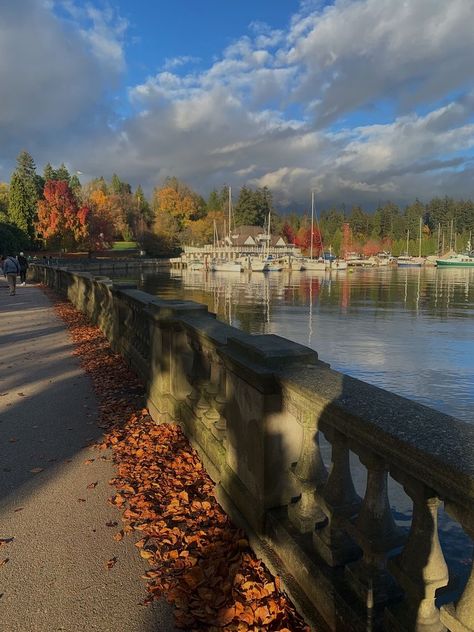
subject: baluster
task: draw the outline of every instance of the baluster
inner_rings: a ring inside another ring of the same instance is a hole
[[[288,505],[288,517],[301,533],[312,532],[316,523],[326,522],[327,518],[321,508],[318,498],[327,480],[327,471],[323,462],[320,451],[318,432],[312,415],[305,414],[302,419],[303,433],[300,456],[296,464],[291,471],[296,480],[297,486],[301,491],[300,497]]]
[[[471,572],[463,592],[460,598],[456,603],[452,603],[441,607],[441,620],[451,632],[474,632],[474,558],[471,567]],[[446,502],[446,509],[451,514],[460,522],[463,528],[470,537],[474,540],[474,514]]]
[[[205,377],[206,372],[203,366],[202,348],[198,340],[188,335],[188,343],[191,349],[193,359],[188,378],[190,384],[192,389],[188,396],[188,402],[194,413],[200,419],[205,419],[205,415],[209,409],[209,405],[204,395],[206,382]]]
[[[387,629],[399,632],[441,632],[445,629],[440,620],[440,614],[435,604],[435,590],[448,584],[448,571],[438,538],[438,508],[441,502],[433,491],[420,482],[403,474],[395,472],[394,476],[402,483],[406,492],[413,499],[413,514],[411,527],[407,541],[401,553],[389,561],[388,567],[405,592],[405,599],[400,603],[389,607],[385,614]]]
[[[361,551],[346,531],[347,520],[356,515],[360,507],[361,501],[354,488],[349,461],[349,452],[345,436],[341,432],[329,429],[323,433],[327,440],[331,442],[332,447],[331,464],[327,483],[324,489],[322,505],[328,518],[328,523],[320,529],[316,529],[313,534],[313,546],[320,556],[332,567],[343,565],[360,557]]]
[[[386,569],[387,558],[390,551],[403,542],[404,536],[396,526],[394,522],[389,503],[387,489],[387,471],[384,461],[374,454],[365,452],[362,448],[358,448],[357,452],[361,461],[367,469],[367,483],[366,490],[359,515],[352,525],[348,524],[348,531],[363,551],[362,559],[349,565],[344,569],[347,581],[359,598],[370,610],[374,607],[386,602],[400,594],[398,587]]]
[[[207,420],[212,424],[212,431],[218,440],[223,441],[226,432],[227,426],[226,420],[223,414],[226,402],[225,395],[225,376],[223,363],[215,354],[211,354],[210,359],[210,378],[206,390],[209,402],[210,402],[210,407],[206,415]]]

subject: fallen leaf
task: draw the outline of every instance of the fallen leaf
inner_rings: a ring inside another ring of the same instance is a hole
[[[2,560],[0,560],[0,567],[4,565],[9,562],[9,558],[5,558]]]
[[[118,542],[122,540],[124,536],[124,531],[122,530],[113,535],[113,539]]]
[[[115,527],[119,524],[118,523],[117,521],[110,521],[106,523],[106,526],[109,527]]]
[[[118,560],[118,558],[114,556],[106,562],[106,567],[109,569],[113,568],[117,562]]]
[[[43,468],[37,467],[30,470],[30,473],[32,473],[36,474],[41,472],[45,469]]]
[[[93,489],[97,486],[98,482],[98,481],[90,483],[87,485],[87,489]]]

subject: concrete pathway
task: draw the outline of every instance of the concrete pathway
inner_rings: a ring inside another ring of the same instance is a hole
[[[99,459],[102,453],[87,447],[88,442],[101,436],[95,424],[96,404],[91,384],[72,354],[72,346],[64,325],[56,316],[48,300],[38,287],[18,287],[16,296],[9,297],[3,276],[0,282],[0,538],[15,538],[10,544],[0,544],[0,630],[7,632],[99,631],[104,632],[166,632],[174,630],[170,608],[164,601],[147,608],[138,604],[146,596],[145,583],[140,577],[146,568],[129,536],[116,543],[112,537],[121,527],[120,513],[106,502],[113,490],[107,483],[113,475],[112,462]],[[106,562],[115,556],[118,560],[111,570],[106,567]],[[105,523],[115,521],[119,526],[111,527]],[[88,484],[96,482],[96,488],[88,489]]]

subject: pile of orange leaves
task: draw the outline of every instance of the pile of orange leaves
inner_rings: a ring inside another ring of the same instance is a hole
[[[143,603],[148,603],[157,598],[164,598],[175,606],[176,625],[187,630],[213,630],[307,632],[308,628],[280,587],[279,579],[271,575],[262,562],[255,557],[243,532],[234,526],[215,499],[213,482],[206,473],[198,456],[176,424],[156,424],[143,406],[144,388],[118,354],[113,353],[104,335],[70,304],[45,289],[53,301],[57,312],[69,328],[81,364],[92,379],[99,403],[99,424],[106,432],[99,449],[112,449],[117,475],[111,482],[117,489],[110,502],[122,511],[123,528],[114,538],[120,540],[126,533],[139,533],[136,545],[141,556],[149,562],[151,568],[145,574],[148,594]]]

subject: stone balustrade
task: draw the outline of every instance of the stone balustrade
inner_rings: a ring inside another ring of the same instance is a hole
[[[35,277],[61,293],[103,330],[113,346],[135,368],[147,387],[149,411],[158,422],[174,421],[180,424],[199,453],[216,485],[217,498],[235,520],[247,528],[251,541],[270,567],[281,575],[286,588],[309,621],[324,621],[318,629],[438,632],[474,632],[474,570],[465,585],[457,587],[451,602],[438,607],[437,598],[452,579],[438,537],[438,512],[440,504],[472,539],[474,535],[474,426],[332,370],[313,350],[273,335],[252,336],[219,321],[204,306],[188,301],[166,301],[108,279],[46,266],[32,266]],[[414,505],[410,529],[400,529],[395,523],[389,496],[389,477],[401,485]],[[362,498],[356,493],[352,477],[354,457],[366,472],[366,488]],[[331,449],[330,459],[323,458],[322,442]]]

